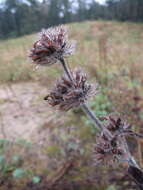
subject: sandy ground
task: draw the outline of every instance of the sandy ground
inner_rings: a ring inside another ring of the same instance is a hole
[[[22,83],[7,85],[1,85],[0,88],[0,138],[4,137],[12,139],[21,138],[28,139],[28,140],[33,138],[33,135],[38,134],[40,135],[41,128],[44,128],[44,125],[51,125],[51,122],[55,123],[55,113],[54,113],[52,108],[48,107],[48,105],[43,99],[47,94],[48,90],[44,87],[37,83],[31,83],[27,82],[29,83]]]

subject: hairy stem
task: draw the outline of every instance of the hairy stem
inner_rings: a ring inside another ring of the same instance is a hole
[[[100,121],[94,114],[87,106],[87,104],[86,106],[85,104],[81,106],[82,109],[94,123],[97,129],[106,133],[104,134],[110,139],[112,139],[112,135],[108,129],[106,129]],[[61,61],[63,68],[68,77],[72,82],[73,80],[73,79],[69,70],[67,67],[65,62],[64,59],[59,60]]]
[[[94,114],[86,104],[82,105],[81,109],[82,107],[82,109],[87,115],[94,123],[98,129],[104,132],[104,135],[105,133],[107,137],[109,137],[107,138],[111,140],[113,137],[109,130],[103,126],[103,125],[100,121]]]
[[[64,70],[70,80],[73,81],[73,79],[69,70],[67,67],[65,62],[64,59],[60,59],[61,62]]]
[[[106,137],[110,140],[112,140],[113,136],[110,131],[106,128],[104,126],[91,110],[90,110],[86,104],[85,104],[81,106],[82,109],[87,115],[94,123],[97,129],[98,129],[103,132]],[[127,158],[127,159],[129,166],[133,166],[139,169],[139,167],[134,159],[131,154],[129,150],[128,145],[124,136],[120,138],[120,141],[126,152]],[[73,79],[71,74],[64,60],[65,59],[62,59],[60,60],[64,70],[70,80],[73,82]]]

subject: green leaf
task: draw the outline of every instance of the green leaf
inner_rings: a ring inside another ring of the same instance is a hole
[[[81,148],[80,150],[79,150],[81,155],[83,155],[85,151],[83,151],[85,150]]]
[[[142,120],[143,118],[143,112],[142,110],[139,114],[141,118]]]
[[[18,163],[20,160],[20,156],[16,155],[12,157],[12,161],[15,163]]]
[[[68,149],[77,150],[78,149],[78,145],[74,143],[70,143],[67,145]]]
[[[4,164],[5,160],[5,156],[4,155],[0,155],[0,165]]]
[[[53,146],[49,146],[45,148],[44,147],[44,151],[50,155],[54,155],[58,153],[60,153],[60,147],[59,147],[56,145],[51,145]]]
[[[115,186],[111,185],[112,186],[110,186],[105,190],[116,190]]]
[[[11,172],[15,169],[15,166],[11,164],[8,164],[4,166],[3,171],[4,173]]]
[[[14,170],[12,174],[14,178],[21,178],[25,175],[25,171],[21,168],[18,168]]]
[[[40,177],[36,176],[34,176],[32,180],[34,184],[39,184],[41,180]]]
[[[24,147],[29,148],[32,146],[32,142],[28,141],[24,139],[17,139],[16,143],[17,141],[17,145],[18,144],[22,146],[26,146]]]

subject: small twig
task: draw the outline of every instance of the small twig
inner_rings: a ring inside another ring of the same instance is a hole
[[[124,131],[120,131],[120,133],[116,135],[118,136],[122,135],[127,136],[131,136],[135,138],[142,139],[143,141],[143,135],[142,135],[131,130],[122,130]]]
[[[11,85],[11,84],[8,83],[7,86],[10,91],[12,94],[16,99],[16,101],[20,109],[23,109],[22,103],[18,100],[17,96]]]
[[[49,182],[49,186],[52,187],[56,185],[66,174],[70,171],[73,166],[74,159],[73,158],[69,160],[61,166],[55,174],[55,175],[51,177],[52,178],[48,180]]]

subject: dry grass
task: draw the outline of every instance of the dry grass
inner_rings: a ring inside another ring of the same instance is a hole
[[[76,23],[69,26],[70,30],[71,38],[77,40],[78,43],[76,55],[72,57],[69,61],[73,66],[84,66],[88,68],[86,69],[93,70],[91,69],[101,72],[101,68],[107,70],[110,66],[110,75],[117,74],[124,71],[128,73],[131,72],[132,65],[139,68],[135,73],[143,68],[142,64],[143,56],[142,51],[143,45],[142,41],[143,35],[143,25],[141,24],[122,23],[116,22],[108,22],[98,21],[94,22]],[[31,71],[31,67],[30,61],[27,57],[28,52],[31,47],[33,42],[37,37],[35,34],[5,41],[1,41],[0,46],[1,57],[0,62],[0,82],[14,81],[31,80],[41,79],[45,76],[50,74],[50,76],[58,72],[51,68],[46,70],[44,69],[37,73]]]

